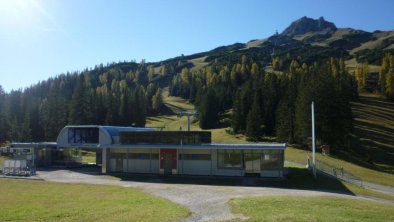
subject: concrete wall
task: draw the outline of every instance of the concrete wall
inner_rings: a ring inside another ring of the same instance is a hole
[[[178,174],[197,175],[211,175],[212,170],[211,167],[211,160],[185,160],[181,159],[183,160],[178,160]],[[179,150],[177,155],[182,154],[206,154],[211,155],[211,151],[209,150]],[[211,158],[212,160],[212,155]]]
[[[263,177],[283,177],[283,170],[261,170],[260,176]]]
[[[153,174],[159,173],[159,159],[133,159],[132,156],[133,153],[142,153],[155,154],[159,155],[159,149],[110,149],[109,159],[109,163],[108,172],[119,172],[119,169],[117,169],[117,161],[121,161],[122,167],[120,172],[137,173],[155,173]],[[114,158],[114,154],[122,154],[124,158],[122,160],[118,160]],[[112,153],[112,158],[111,156]]]

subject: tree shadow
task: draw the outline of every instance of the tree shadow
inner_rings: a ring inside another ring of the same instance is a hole
[[[152,183],[184,184],[203,185],[233,186],[252,187],[264,187],[288,189],[292,189],[309,190],[320,191],[343,194],[354,195],[351,191],[344,186],[340,180],[323,174],[318,174],[316,180],[313,176],[307,169],[299,168],[288,168],[288,175],[283,178],[262,178],[257,175],[250,175],[243,177],[215,176],[197,176],[177,175],[137,174],[111,173],[110,175],[124,181],[130,181]]]

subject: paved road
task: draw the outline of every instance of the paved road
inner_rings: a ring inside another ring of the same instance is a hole
[[[154,195],[162,197],[186,207],[193,213],[191,217],[185,219],[184,221],[212,221],[239,220],[244,217],[241,215],[236,215],[231,213],[228,203],[230,199],[249,196],[270,196],[274,195],[313,196],[317,196],[326,195],[353,198],[358,198],[367,199],[362,197],[356,197],[347,195],[315,191],[261,187],[222,186],[218,185],[175,184],[161,183],[159,178],[154,179],[150,182],[122,181],[112,179],[107,176],[103,175],[88,174],[67,170],[55,170],[53,171],[38,171],[37,173],[40,178],[47,181],[70,183],[107,184],[105,185],[117,185],[125,187],[133,187]],[[394,202],[385,201],[393,205]],[[379,200],[368,199],[374,201]]]

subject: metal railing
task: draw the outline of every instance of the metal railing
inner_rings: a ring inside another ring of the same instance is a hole
[[[26,160],[5,160],[3,169],[1,170],[3,175],[10,176],[28,176],[35,175],[35,169],[34,167],[30,167]]]
[[[347,171],[342,167],[338,167],[332,166],[323,162],[316,160],[315,162],[316,166],[316,170],[329,175],[338,179],[341,180],[363,187],[364,185],[364,181],[360,178],[354,175]],[[308,166],[312,168],[311,158],[308,158]]]

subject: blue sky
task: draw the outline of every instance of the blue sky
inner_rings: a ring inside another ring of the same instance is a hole
[[[315,18],[322,16],[327,20],[333,22],[339,27],[350,27],[369,31],[394,29],[394,1],[390,0],[369,1],[365,0],[296,1],[230,0],[201,0],[197,1],[177,0],[138,1],[112,0],[0,0],[0,85],[8,92],[13,89],[24,88],[43,80],[68,71],[76,71],[102,63],[147,59],[148,63],[158,61],[184,54],[190,54],[209,50],[219,46],[268,37],[277,30],[281,32],[293,21],[303,16]]]

